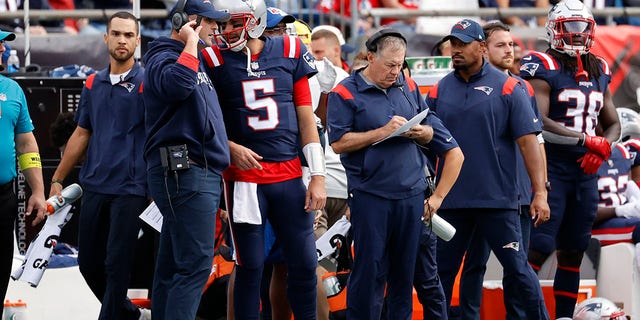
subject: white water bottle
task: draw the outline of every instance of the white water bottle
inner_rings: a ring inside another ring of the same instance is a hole
[[[7,73],[14,73],[20,71],[20,60],[17,54],[17,50],[10,50],[10,55],[7,60]]]
[[[47,201],[47,212],[51,214],[60,209],[60,208],[77,200],[82,196],[82,189],[76,182],[64,188],[61,192],[62,197],[60,199],[56,196],[51,197]]]
[[[430,227],[436,235],[440,238],[445,241],[450,241],[456,233],[456,229],[449,223],[438,215],[434,213],[430,220],[424,220],[425,225],[429,228]]]

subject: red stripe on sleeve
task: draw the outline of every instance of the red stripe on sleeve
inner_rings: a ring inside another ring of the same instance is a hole
[[[200,62],[199,59],[190,54],[183,52],[177,60],[177,63],[181,64],[189,68],[195,72],[199,71],[198,70],[198,66]]]
[[[515,78],[511,77],[509,77],[505,83],[504,83],[502,91],[502,95],[512,94],[514,89],[519,82]]]
[[[436,99],[438,98],[438,89],[439,83],[434,84],[429,90],[427,94],[429,98]]]
[[[340,84],[339,84],[331,91],[337,93],[345,100],[353,100],[354,98],[350,91],[347,88]]]
[[[293,93],[293,98],[295,106],[305,106],[303,105],[311,106],[312,103],[310,89],[307,77],[303,77],[294,84]]]
[[[86,80],[85,85],[87,88],[88,89],[92,89],[92,85],[95,78],[95,73],[90,75],[89,75]]]

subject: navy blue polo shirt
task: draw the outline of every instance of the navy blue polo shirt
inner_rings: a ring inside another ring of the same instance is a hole
[[[399,87],[390,87],[386,91],[367,83],[360,74],[361,70],[344,79],[329,95],[327,119],[329,140],[331,144],[350,132],[365,132],[379,128],[388,123],[393,115],[399,115],[409,119],[428,108],[421,97],[416,84],[412,79],[408,79]],[[423,192],[427,186],[424,170],[427,160],[420,148],[411,139],[403,137],[395,137],[378,144],[369,146],[353,152],[341,154],[341,161],[346,171],[349,190],[357,190],[390,199],[404,199]],[[441,136],[433,144],[434,152],[441,153],[458,145],[434,114],[430,112],[421,124],[433,124],[437,136]]]
[[[142,100],[142,83],[144,70],[136,63],[133,68],[122,81],[112,86],[109,74],[109,68],[100,71],[88,77],[82,92],[80,101],[76,115],[76,120],[80,127],[90,131],[91,135],[87,151],[87,157],[80,172],[80,181],[84,189],[103,194],[125,194],[147,196],[146,165],[143,159],[145,137],[144,116],[144,106]]]
[[[467,82],[454,71],[445,76],[429,92],[426,101],[430,108],[435,111],[457,141],[466,157],[457,182],[443,202],[441,209],[466,208],[493,208],[516,209],[518,205],[518,198],[516,161],[516,139],[527,134],[538,134],[541,130],[541,120],[536,117],[530,106],[530,98],[520,86],[518,80],[503,73],[492,66],[485,61],[480,71]]]

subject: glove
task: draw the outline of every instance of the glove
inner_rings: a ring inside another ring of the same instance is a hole
[[[333,64],[329,61],[327,57],[324,57],[322,62],[323,67],[318,68],[319,71],[316,76],[322,92],[328,92],[332,90],[334,86],[337,75],[337,73],[333,66]]]
[[[640,216],[640,203],[638,202],[628,202],[623,205],[621,205],[615,208],[615,212],[616,216],[621,217],[629,218],[637,216]]]
[[[583,145],[591,151],[597,154],[604,159],[608,159],[611,153],[611,145],[607,139],[603,137],[599,136],[593,136],[585,135],[584,143]]]
[[[626,186],[626,190],[625,194],[628,201],[635,202],[640,201],[640,189],[637,184],[633,181],[628,181]]]
[[[577,162],[581,162],[580,166],[583,170],[584,173],[589,174],[595,174],[598,170],[604,160],[601,156],[593,152],[588,151],[585,155],[577,160]]]

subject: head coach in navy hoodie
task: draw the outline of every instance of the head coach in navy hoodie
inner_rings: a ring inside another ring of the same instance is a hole
[[[222,190],[221,172],[229,165],[229,149],[218,97],[211,81],[202,68],[198,45],[211,45],[212,36],[217,26],[216,21],[228,19],[228,14],[216,10],[209,0],[180,0],[171,13],[172,29],[170,37],[161,37],[150,43],[143,60],[146,69],[143,97],[146,109],[145,121],[147,136],[145,148],[150,193],[163,216],[163,222],[152,296],[152,319],[194,319],[202,291],[210,272],[214,249],[215,216]]]

